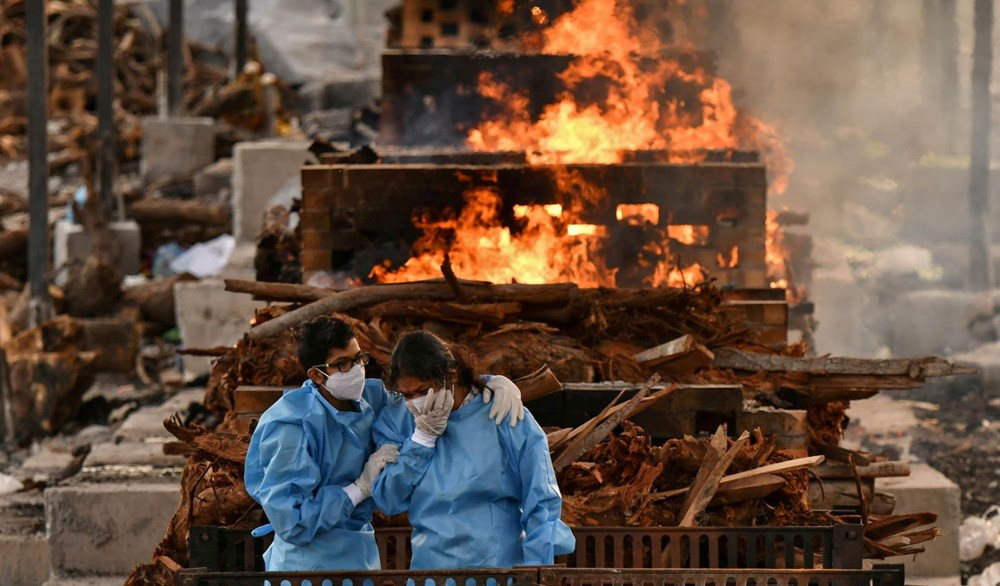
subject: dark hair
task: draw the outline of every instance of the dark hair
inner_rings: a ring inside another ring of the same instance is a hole
[[[455,372],[459,383],[473,389],[481,391],[484,387],[483,379],[476,373],[476,362],[474,356],[464,347],[447,343],[436,335],[426,331],[415,331],[403,335],[398,339],[391,357],[387,384],[391,390],[396,387],[399,378],[407,376],[422,380],[437,381],[445,381],[450,378],[450,373]]]
[[[328,316],[321,316],[308,322],[303,325],[298,335],[297,355],[303,369],[308,369],[314,365],[325,363],[331,349],[344,349],[356,336],[354,330],[349,324],[340,319]]]

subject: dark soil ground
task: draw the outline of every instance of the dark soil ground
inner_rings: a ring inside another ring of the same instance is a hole
[[[939,411],[917,411],[917,415],[922,418],[922,427],[914,432],[912,452],[959,485],[962,492],[962,516],[981,515],[992,505],[1000,505],[1000,394],[987,392],[975,377],[962,377],[947,382],[930,385],[922,389],[898,395],[894,397],[930,402],[941,406]],[[982,557],[971,562],[962,562],[962,576],[963,584],[971,576],[982,572],[985,567],[1000,560],[1000,550],[989,548]]]

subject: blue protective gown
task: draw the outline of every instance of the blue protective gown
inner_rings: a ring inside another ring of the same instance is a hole
[[[518,565],[551,565],[555,556],[572,552],[576,546],[573,534],[561,520],[561,497],[551,462],[546,435],[526,409],[524,421],[513,429],[506,425],[497,426],[487,417],[491,406],[474,397],[450,415],[446,432],[437,439],[434,449],[413,442],[414,420],[401,397],[392,397],[375,422],[373,433],[376,444],[394,443],[401,446],[398,462],[387,464],[373,488],[373,498],[379,509],[389,514],[408,512],[413,529],[411,569],[483,568],[506,568]]]
[[[380,560],[371,523],[374,506],[372,499],[364,499],[356,508],[343,488],[357,479],[374,447],[371,438],[372,424],[388,399],[382,380],[366,379],[362,399],[356,403],[357,412],[340,412],[324,399],[311,380],[296,390],[288,391],[263,414],[251,439],[245,466],[245,483],[248,494],[261,504],[275,533],[274,541],[263,556],[267,571],[346,570],[380,570]],[[267,534],[268,525],[255,531],[255,535]]]

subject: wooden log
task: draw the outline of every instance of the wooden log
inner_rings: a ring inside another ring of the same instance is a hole
[[[728,348],[716,349],[713,365],[719,368],[756,372],[792,372],[820,375],[904,376],[913,379],[949,376],[960,374],[974,374],[976,369],[954,364],[944,359],[934,357],[907,359],[892,359],[886,360],[831,357],[809,358],[799,358],[774,354],[754,353]]]
[[[516,302],[469,304],[446,302],[392,300],[365,308],[364,315],[370,317],[414,319],[466,324],[475,324],[488,323],[497,324],[507,321],[510,316],[521,312],[522,305]]]
[[[10,230],[8,231],[0,231],[0,258],[8,258],[13,256],[22,254],[27,250],[28,240],[28,230]]]
[[[6,273],[0,272],[0,291],[20,291],[24,288],[24,283]]]
[[[109,318],[80,319],[83,350],[95,352],[97,356],[94,363],[95,370],[124,373],[134,372],[140,343],[140,333],[136,316],[127,314]]]
[[[531,401],[563,389],[562,385],[556,376],[546,364],[534,372],[513,381],[517,385],[521,392],[521,398],[523,403],[527,403]]]
[[[338,290],[296,284],[242,280],[238,279],[225,279],[225,290],[238,293],[249,293],[257,300],[272,302],[301,303],[307,303],[336,294]]]
[[[888,461],[886,462],[874,462],[867,465],[857,466],[858,475],[862,478],[908,477],[911,472],[910,463],[902,461]],[[828,462],[815,468],[814,472],[821,478],[828,479],[854,479],[854,474],[850,465],[841,465]]]
[[[227,206],[220,204],[210,204],[192,200],[182,200],[162,198],[147,198],[133,202],[129,208],[130,216],[141,224],[149,224],[162,222],[224,226],[230,224],[230,214]]]
[[[665,344],[637,353],[634,357],[639,364],[651,368],[664,375],[676,375],[687,374],[710,365],[715,357],[711,350],[699,343],[690,335],[686,335]]]
[[[579,440],[567,447],[552,464],[557,473],[576,460],[588,450],[608,436],[613,429],[619,425],[626,419],[638,411],[643,399],[649,394],[650,390],[660,379],[659,375],[654,374],[636,394],[628,401],[620,406],[616,412],[612,413],[592,431],[586,435],[580,436]],[[658,394],[661,398],[667,394],[662,391]],[[671,392],[676,389],[676,385],[667,390]]]
[[[176,326],[175,304],[173,291],[176,284],[183,281],[196,280],[192,275],[182,274],[166,278],[156,279],[128,289],[123,292],[124,301],[140,308],[143,319],[165,327]]]
[[[253,328],[249,333],[250,339],[260,339],[272,336],[320,316],[341,312],[393,300],[437,300],[446,301],[454,299],[454,291],[443,279],[428,281],[378,285],[341,291],[289,312]],[[511,301],[529,304],[566,304],[578,289],[572,284],[534,285],[495,285],[488,283],[472,281],[461,281],[462,287],[469,302],[491,303]]]

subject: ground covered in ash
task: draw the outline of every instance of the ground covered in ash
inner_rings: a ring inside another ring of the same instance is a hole
[[[983,514],[991,505],[1000,505],[1000,393],[986,391],[976,377],[962,377],[945,383],[941,383],[894,396],[900,398],[932,403],[941,407],[936,411],[917,409],[917,415],[922,419],[920,428],[913,431],[912,452],[958,484],[962,492],[962,516]],[[971,562],[962,562],[963,584],[970,576],[978,574],[992,563],[1000,561],[1000,550],[989,548],[982,557]]]

